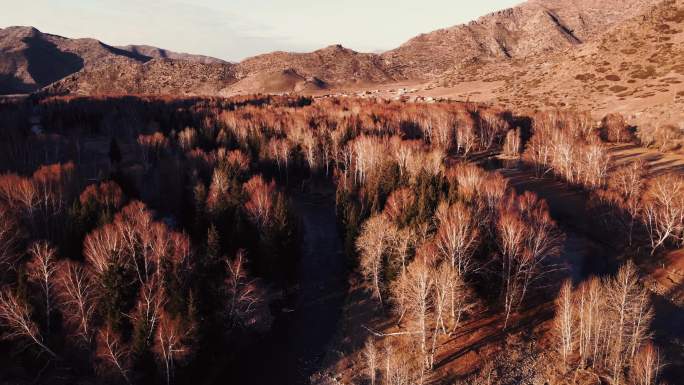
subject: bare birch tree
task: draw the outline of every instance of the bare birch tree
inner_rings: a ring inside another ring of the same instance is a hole
[[[130,352],[121,340],[120,336],[109,327],[105,326],[97,335],[97,349],[95,354],[98,359],[98,370],[101,372],[106,372],[110,370],[114,371],[124,379],[127,384],[132,384],[129,378],[130,362]]]
[[[44,305],[46,320],[47,330],[50,330],[50,325],[51,313],[54,306],[54,291],[55,275],[57,268],[55,249],[45,241],[41,241],[33,244],[29,247],[29,253],[32,257],[27,266],[29,274],[29,278],[39,286],[43,295]]]
[[[248,274],[246,266],[246,259],[244,250],[239,250],[233,260],[226,260],[228,274],[225,281],[228,301],[227,308],[228,319],[233,324],[230,326],[239,325],[245,326],[250,324],[250,320],[254,315],[258,307],[263,301],[263,295],[256,280],[252,279]]]
[[[170,317],[166,312],[162,316],[156,331],[156,335],[153,350],[157,358],[160,362],[162,366],[166,384],[171,384],[175,371],[175,367],[178,362],[188,357],[191,352],[191,347],[189,341],[192,325],[186,325],[180,319]]]
[[[639,284],[636,269],[632,262],[627,262],[619,270],[616,276],[602,280],[594,277],[583,283],[569,296],[570,288],[567,282],[563,287],[556,303],[556,315],[555,330],[560,339],[560,351],[566,363],[572,363],[567,357],[577,357],[581,368],[591,362],[591,367],[597,370],[605,370],[612,374],[612,381],[617,384],[623,382],[623,374],[627,371],[634,382],[649,381],[647,371],[654,370],[654,352],[643,349],[649,346],[650,335],[649,328],[653,314],[650,304],[648,291]],[[644,371],[643,367],[651,368]]]
[[[407,309],[410,316],[411,327],[415,328],[418,339],[417,344],[420,348],[421,356],[425,369],[431,368],[433,364],[433,357],[427,343],[429,334],[430,314],[432,310],[433,303],[432,292],[434,284],[433,272],[429,255],[418,254],[415,259],[409,266],[406,277],[407,282],[406,286],[407,292]]]
[[[630,374],[632,381],[635,385],[654,385],[658,383],[658,378],[660,370],[663,366],[659,351],[653,344],[649,342],[640,349],[634,357],[631,365]]]
[[[460,115],[460,118],[457,124],[456,135],[457,150],[461,153],[462,157],[467,158],[470,153],[476,148],[478,139],[475,128],[475,124],[472,118],[468,114]]]
[[[638,160],[619,167],[610,173],[607,182],[607,189],[599,192],[601,199],[622,211],[626,217],[624,225],[628,236],[628,244],[631,245],[635,226],[637,221],[641,219],[644,213],[644,199],[641,199],[645,189],[645,179],[647,171],[645,161]]]
[[[573,351],[573,344],[574,340],[573,331],[573,307],[572,283],[567,279],[563,284],[556,302],[556,316],[554,322],[559,340],[559,350],[565,366],[569,363],[569,357]]]
[[[423,384],[425,381],[425,363],[418,347],[408,335],[404,335],[396,338],[385,338],[385,346],[383,354],[384,362],[382,373],[383,381],[384,385],[408,385]]]
[[[153,342],[153,336],[155,329],[158,325],[165,301],[164,295],[159,278],[156,276],[146,282],[140,289],[138,293],[138,299],[135,307],[130,317],[134,320],[136,324],[143,328],[142,331],[146,332],[145,339],[148,343]]]
[[[615,383],[620,383],[624,367],[634,355],[638,344],[645,340],[652,313],[645,290],[639,283],[636,268],[630,260],[620,268],[616,277],[611,280],[607,288],[607,296],[612,316],[611,323],[614,337],[610,340],[610,355],[611,369]]]
[[[373,289],[373,296],[383,304],[382,294],[383,276],[383,259],[387,252],[390,251],[396,238],[396,227],[389,221],[385,215],[379,214],[371,217],[364,223],[361,232],[356,241],[356,248],[360,255],[360,265],[362,273],[367,280],[371,282]]]
[[[19,242],[22,237],[19,229],[19,225],[14,215],[6,205],[0,203],[0,266],[13,267],[18,258],[17,248]]]
[[[509,130],[506,134],[503,147],[503,155],[512,158],[516,158],[520,156],[521,148],[521,137],[520,128],[516,128],[515,130]]]
[[[399,273],[398,278],[392,283],[393,287],[391,288],[393,295],[394,302],[399,314],[399,322],[400,324],[406,312],[406,282],[405,278],[408,265],[408,260],[410,249],[416,242],[416,232],[411,228],[407,227],[398,231],[396,235],[396,241],[394,244],[394,255],[396,259],[394,263],[398,265]]]
[[[379,359],[377,349],[374,342],[373,338],[368,338],[365,343],[363,352],[363,356],[366,362],[366,367],[368,371],[368,376],[371,385],[375,385],[377,376],[378,364]]]
[[[500,256],[501,294],[504,306],[504,328],[506,327],[511,313],[514,307],[520,300],[520,295],[522,291],[521,282],[521,272],[519,268],[518,260],[524,251],[524,245],[527,228],[519,216],[512,212],[504,212],[500,217],[498,223],[498,237],[500,252]]]
[[[449,206],[443,203],[439,206],[436,212],[436,216],[438,223],[438,227],[435,239],[436,244],[440,253],[443,257],[456,271],[462,278],[476,270],[473,259],[473,255],[479,243],[479,231],[473,214],[471,209],[461,202],[458,201]]]
[[[551,217],[546,202],[540,199],[533,193],[526,192],[517,198],[518,209],[525,220],[527,228],[524,244],[524,251],[519,261],[519,268],[523,276],[522,289],[520,301],[524,299],[529,288],[537,281],[543,278],[550,269],[547,265],[547,259],[556,256],[560,253],[564,237]]]
[[[511,195],[508,200],[503,206],[497,223],[500,266],[500,273],[502,280],[502,285],[501,289],[505,315],[504,328],[506,327],[512,310],[521,305],[532,285],[543,277],[551,269],[546,260],[560,252],[563,236],[550,216],[545,201],[538,199],[535,194],[527,192],[519,196]]]
[[[605,315],[603,311],[605,305],[602,281],[595,277],[591,277],[578,287],[576,295],[577,318],[577,342],[573,345],[577,347],[580,359],[580,363],[582,366],[590,359],[595,364],[599,361],[599,347],[603,345],[604,337]]]
[[[245,204],[245,209],[250,218],[257,227],[262,228],[268,224],[272,219],[275,189],[275,183],[272,181],[267,183],[259,174],[251,178],[243,187],[248,196],[248,200]]]
[[[662,175],[653,179],[645,195],[644,212],[644,221],[648,229],[651,241],[652,255],[659,248],[665,245],[667,241],[671,240],[677,244],[681,244],[684,238],[684,178],[677,175]]]
[[[0,293],[0,319],[6,327],[8,332],[4,336],[4,338],[11,339],[22,339],[39,348],[41,352],[47,353],[51,357],[55,358],[56,354],[49,348],[45,345],[37,325],[32,321],[28,305],[22,300],[9,288],[4,288]]]
[[[57,280],[57,284],[59,288],[59,297],[61,305],[61,310],[65,318],[65,322],[75,330],[75,335],[81,338],[86,346],[90,344],[92,333],[92,319],[96,309],[96,288],[89,271],[87,267],[79,263],[68,261],[63,261],[58,264]]]

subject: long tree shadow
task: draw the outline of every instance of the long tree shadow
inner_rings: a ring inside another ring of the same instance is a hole
[[[477,352],[488,345],[505,341],[508,335],[523,331],[532,329],[537,326],[547,321],[553,317],[554,313],[552,306],[540,306],[527,315],[524,315],[516,321],[514,325],[505,329],[499,328],[494,332],[487,334],[475,341],[467,343],[468,345],[456,350],[440,359],[435,366],[435,370],[441,368],[453,361],[465,355],[470,352]],[[495,324],[501,325],[503,323],[501,318],[495,318],[492,322],[488,322],[484,327]],[[478,330],[472,330],[473,333]]]
[[[461,326],[457,332],[452,334],[448,340],[444,342],[446,343],[455,342],[459,338],[475,332],[479,330],[483,329],[497,325],[500,321],[497,317],[492,317],[487,321],[481,324],[477,318],[468,323]]]
[[[657,161],[664,156],[661,154],[656,154],[642,153],[638,152],[638,153],[627,154],[613,155],[611,157],[612,160],[617,162],[620,161],[628,161],[635,160],[640,158],[648,162],[652,162]]]
[[[652,330],[654,330],[654,340],[663,352],[668,361],[666,362],[662,372],[663,379],[668,380],[675,384],[678,379],[684,378],[684,350],[682,346],[684,339],[684,308],[673,303],[666,299],[669,295],[664,296],[653,294],[651,298],[654,310],[654,318],[652,324]],[[679,284],[671,289],[669,293],[675,293],[684,291],[684,284]]]
[[[653,167],[655,169],[651,173],[652,176],[657,176],[671,174],[684,174],[684,165],[675,161],[669,161],[669,162],[658,164]]]
[[[224,373],[231,371],[232,378],[237,378],[237,383],[245,385],[252,384],[307,384],[309,376],[319,369],[336,332],[348,292],[347,281],[347,268],[341,239],[337,230],[335,218],[334,196],[330,194],[324,196],[309,193],[293,195],[293,204],[303,223],[302,255],[298,267],[298,288],[295,295],[285,301],[284,306],[274,312],[274,321],[271,331],[257,343],[244,350],[237,359]],[[263,370],[264,361],[268,363],[269,370]],[[217,377],[215,383],[221,383]]]
[[[525,171],[502,172],[511,179],[511,184],[519,191],[530,190],[547,201],[552,215],[565,230],[575,231],[581,237],[591,241],[594,247],[593,255],[601,261],[586,259],[582,266],[582,273],[577,277],[573,277],[576,284],[591,275],[604,276],[615,272],[622,259],[622,252],[619,247],[619,233],[606,224],[601,224],[592,210],[592,206],[586,203],[592,200],[591,194],[580,190],[569,196],[565,194],[576,189],[564,183],[556,184],[545,179],[524,178]],[[684,350],[681,342],[684,337],[684,309],[674,304],[661,295],[653,293],[652,300],[654,311],[653,329],[656,344],[660,346],[668,363],[663,370],[663,379],[675,382],[684,375]],[[658,162],[650,169],[650,174],[654,176],[680,172],[684,172],[684,167],[675,160],[664,160],[661,154],[648,154],[645,160]],[[491,335],[477,342],[478,346],[483,346],[502,335]],[[458,352],[458,357],[468,353],[468,347]]]

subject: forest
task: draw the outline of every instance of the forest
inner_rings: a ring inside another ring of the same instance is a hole
[[[134,96],[33,98],[0,101],[0,353],[0,380],[7,383],[162,384],[264,383],[367,384],[375,385],[531,383],[505,366],[528,367],[546,384],[598,383],[645,385],[676,381],[682,373],[681,308],[647,285],[645,277],[671,251],[684,246],[684,177],[674,172],[653,172],[645,161],[620,161],[614,150],[626,146],[662,149],[670,133],[640,132],[615,113],[597,121],[587,112],[553,110],[524,114],[473,103],[412,103],[369,99],[254,96],[230,98],[174,98]],[[310,240],[329,223],[339,242]],[[596,247],[572,253],[579,236]],[[289,346],[285,337],[309,340],[301,349]],[[321,267],[324,254],[340,267]],[[550,196],[556,188],[571,196]],[[477,350],[475,361],[461,358]],[[311,247],[326,243],[326,252]]]

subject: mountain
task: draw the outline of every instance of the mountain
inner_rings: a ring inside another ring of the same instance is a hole
[[[246,77],[267,71],[289,69],[304,77],[316,77],[328,83],[342,84],[348,83],[386,82],[395,80],[391,73],[386,72],[381,57],[375,54],[361,53],[345,48],[340,45],[334,45],[309,53],[297,53],[277,52],[256,56],[245,60],[237,65],[236,71],[239,77]]]
[[[118,46],[119,49],[151,58],[162,59],[168,59],[189,61],[204,64],[226,64],[226,61],[216,58],[208,56],[174,52],[168,50],[146,45],[128,45],[126,46]]]
[[[258,92],[312,92],[343,87],[369,87],[406,80],[444,84],[497,78],[502,81],[507,77],[502,69],[517,69],[540,58],[584,49],[621,24],[643,13],[662,0],[530,0],[518,6],[484,16],[473,22],[417,36],[395,49],[379,54],[361,53],[336,45],[308,53],[277,52],[256,56],[235,64],[203,56],[176,53],[149,46],[113,47],[92,39],[70,39],[42,33],[34,28],[12,27],[0,31],[0,94],[32,92],[45,87],[46,92],[86,94],[99,93],[149,93],[214,94],[222,95]],[[489,73],[482,73],[482,68],[488,68]]]
[[[208,64],[185,60],[163,59],[152,59],[143,63],[122,59],[118,59],[103,64],[84,69],[46,87],[41,91],[47,94],[66,94],[85,95],[108,94],[146,94],[169,95],[218,95],[228,86],[236,81],[231,64],[212,63]]]
[[[49,84],[96,63],[100,64],[118,57],[123,57],[132,62],[142,62],[150,59],[145,57],[111,47],[92,39],[68,39],[54,35],[44,34],[32,27],[11,27],[0,30],[0,93],[4,94],[33,92]]]
[[[74,83],[74,74],[84,72],[88,75],[76,75],[77,79],[92,79],[97,75],[108,75],[99,87],[84,86],[88,91],[93,90],[110,91],[107,87],[111,85],[113,91],[132,91],[136,88],[129,88],[127,83],[130,78],[148,79],[147,83],[161,81],[150,90],[160,90],[167,89],[163,82],[183,83],[183,79],[168,79],[176,76],[172,71],[180,69],[177,75],[187,75],[190,70],[207,64],[209,69],[200,72],[197,76],[202,77],[201,72],[208,72],[214,75],[218,72],[227,72],[226,69],[212,68],[217,65],[230,66],[229,63],[217,59],[194,55],[180,54],[153,47],[143,46],[114,47],[93,39],[71,39],[42,32],[32,27],[9,27],[0,30],[0,94],[31,93],[69,76]],[[120,70],[121,80],[114,72]],[[149,74],[160,75],[157,79]]]
[[[385,66],[389,71],[401,73],[406,79],[433,79],[454,68],[466,65],[490,62],[505,62],[511,59],[524,58],[547,52],[559,52],[579,46],[600,36],[617,24],[641,13],[660,0],[532,0],[515,7],[484,16],[470,23],[436,31],[415,37],[397,48],[382,54]]]
[[[109,61],[80,71],[46,89],[50,93],[92,94],[97,93],[162,93],[191,95],[206,94],[232,95],[242,93],[265,93],[310,92],[346,84],[364,84],[388,82],[395,80],[391,74],[384,71],[380,57],[374,54],[359,53],[338,45],[334,45],[311,53],[298,53],[276,52],[252,57],[234,65],[223,61],[187,61],[179,56],[169,59],[154,59],[141,63],[135,63],[125,60]],[[153,50],[127,49],[130,54],[154,55]]]
[[[249,93],[276,93],[299,92],[312,92],[327,89],[330,85],[314,76],[305,77],[292,68],[267,70],[266,69],[246,75],[241,73],[242,78],[220,94],[228,96]]]
[[[512,59],[523,58],[549,52],[560,52],[580,46],[595,39],[621,22],[640,14],[660,0],[532,0],[515,7],[490,14],[470,23],[436,31],[415,37],[397,48],[380,54],[359,53],[337,45],[309,53],[294,53],[278,52],[257,56],[238,63],[236,71],[238,77],[247,77],[275,70],[291,69],[303,77],[315,77],[329,84],[340,85],[349,84],[382,83],[400,80],[425,80],[436,79],[447,72],[463,66],[492,62],[505,63]]]
[[[433,91],[459,99],[464,99],[474,95],[464,85],[478,81],[480,94],[475,96],[478,100],[519,108],[537,109],[552,106],[594,111],[599,115],[609,112],[620,112],[629,116],[631,122],[638,124],[671,124],[680,125],[684,117],[684,0],[667,0],[659,3],[639,15],[620,23],[599,38],[574,49],[559,53],[551,52],[522,60],[511,60],[506,63],[491,63],[450,71],[438,80],[442,87]]]

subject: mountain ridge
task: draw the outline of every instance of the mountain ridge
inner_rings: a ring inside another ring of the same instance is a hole
[[[73,76],[84,71],[102,72],[105,67],[120,68],[127,67],[138,69],[144,64],[164,56],[180,59],[184,62],[210,65],[227,63],[221,60],[198,55],[181,54],[153,47],[145,46],[143,50],[138,46],[116,47],[91,38],[71,39],[48,33],[44,33],[33,27],[16,26],[0,29],[0,94],[25,93],[35,92],[54,83],[61,81],[73,80]]]
[[[358,52],[335,44],[305,54],[280,51],[262,54],[234,63],[200,55],[183,54],[145,45],[114,47],[93,39],[69,39],[25,27],[0,28],[0,93],[47,91],[60,93],[89,94],[96,92],[208,94],[220,95],[259,92],[302,92],[348,86],[369,86],[409,80],[436,81],[455,72],[465,71],[475,66],[497,65],[506,66],[512,61],[575,49],[597,39],[620,23],[641,13],[661,0],[531,0],[513,7],[488,14],[470,22],[418,35],[396,48],[379,54]],[[32,47],[21,47],[27,38],[35,41]],[[37,62],[57,63],[41,69]],[[22,29],[28,37],[16,33]]]

